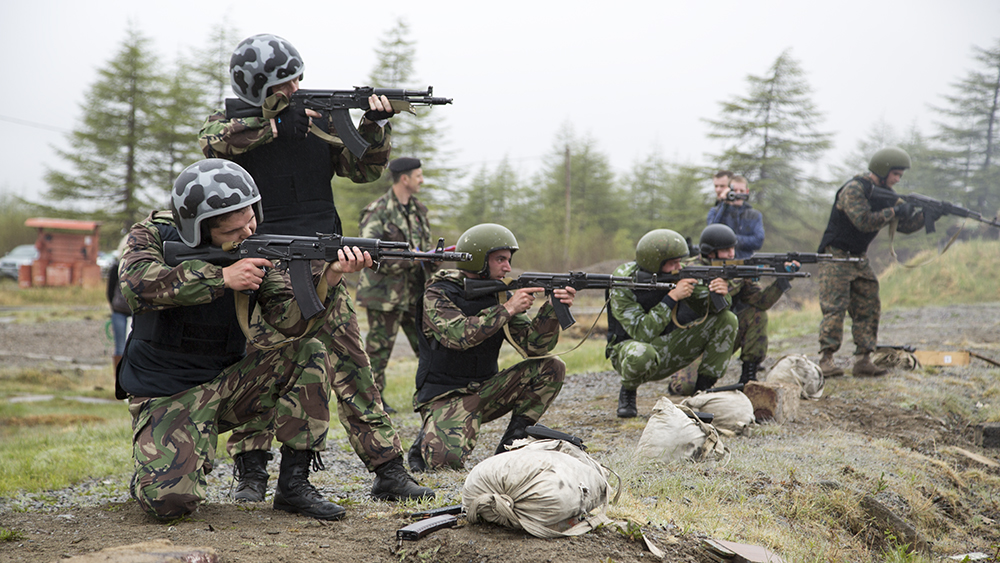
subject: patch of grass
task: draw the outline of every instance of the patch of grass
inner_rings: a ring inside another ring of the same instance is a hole
[[[931,303],[938,305],[983,303],[997,301],[996,286],[982,281],[996,279],[1000,274],[1000,241],[971,240],[956,243],[934,262],[925,266],[909,268],[897,263],[890,265],[880,277],[880,292],[883,308],[902,307],[916,307]],[[937,249],[919,253],[908,265],[922,263],[938,255]]]
[[[47,307],[58,306],[67,306],[77,308],[82,306],[107,307],[105,288],[102,283],[99,287],[85,288],[77,286],[55,287],[34,287],[22,289],[15,283],[10,282],[0,285],[0,306],[9,307],[21,306],[42,305]]]
[[[25,539],[25,535],[21,531],[4,528],[0,527],[0,543],[14,542],[19,541]]]

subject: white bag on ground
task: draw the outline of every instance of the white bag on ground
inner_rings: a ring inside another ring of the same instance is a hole
[[[703,392],[683,400],[681,404],[689,407],[695,411],[711,413],[715,416],[711,425],[721,429],[729,430],[739,435],[744,433],[755,420],[753,405],[748,397],[738,390],[707,393]]]
[[[789,384],[797,384],[801,389],[801,398],[815,400],[822,397],[824,382],[822,371],[818,365],[802,355],[788,355],[779,359],[767,374],[765,381],[769,382]]]
[[[569,443],[561,440],[537,440],[529,439],[515,441],[516,449],[489,458],[476,465],[469,473],[462,489],[462,501],[467,513],[468,521],[474,523],[480,519],[513,528],[521,528],[537,537],[548,538],[580,535],[610,521],[606,515],[609,498],[608,470],[583,451]]]
[[[700,461],[708,459],[720,460],[730,451],[721,443],[718,432],[714,427],[694,417],[692,409],[683,405],[675,405],[668,397],[661,397],[654,406],[652,415],[647,423],[637,447],[638,456],[665,462],[676,460],[685,460]]]

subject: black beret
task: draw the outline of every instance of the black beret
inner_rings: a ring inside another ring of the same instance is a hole
[[[421,163],[419,159],[410,157],[402,157],[391,161],[389,164],[389,170],[394,173],[403,173],[420,168],[421,168]]]

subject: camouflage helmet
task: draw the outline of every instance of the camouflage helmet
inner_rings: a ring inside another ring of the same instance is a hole
[[[251,205],[258,221],[262,220],[261,196],[254,181],[247,171],[235,163],[221,159],[205,159],[189,166],[176,178],[171,195],[170,206],[182,240],[187,246],[196,247],[200,245],[205,235],[202,230],[202,222],[207,218],[225,214]]]
[[[737,237],[733,230],[727,225],[718,223],[716,224],[708,225],[701,233],[699,240],[699,251],[702,256],[706,256],[715,251],[722,250],[735,247],[737,243]]]
[[[887,147],[877,151],[872,157],[869,163],[869,170],[880,178],[886,178],[891,170],[896,169],[907,169],[911,167],[911,160],[908,154],[904,150],[897,147]]]
[[[235,49],[230,60],[230,74],[232,88],[237,97],[254,106],[262,106],[268,94],[268,88],[302,76],[304,65],[299,53],[287,40],[272,34],[258,34],[243,40]]]
[[[473,227],[464,232],[458,240],[455,251],[469,253],[473,256],[471,261],[458,263],[457,268],[482,275],[488,272],[487,258],[490,253],[497,250],[508,249],[512,254],[518,250],[518,245],[515,237],[509,229],[500,225],[491,223],[484,223]]]
[[[658,273],[665,262],[688,256],[688,243],[678,232],[666,229],[656,229],[645,234],[639,241],[636,247],[636,262],[641,269],[650,273]]]

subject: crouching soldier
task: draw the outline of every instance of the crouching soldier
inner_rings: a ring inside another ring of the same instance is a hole
[[[161,519],[174,519],[190,513],[206,498],[206,475],[214,469],[218,435],[275,410],[275,435],[282,445],[279,476],[273,508],[326,520],[341,518],[346,510],[324,498],[308,480],[310,466],[322,468],[320,452],[325,449],[331,395],[328,352],[321,341],[311,336],[294,299],[288,278],[266,259],[246,258],[224,268],[194,259],[173,267],[166,264],[163,251],[164,241],[181,241],[189,247],[239,242],[253,234],[261,217],[260,194],[251,176],[236,163],[210,158],[187,167],[176,180],[171,195],[171,212],[155,212],[131,228],[120,271],[121,288],[135,314],[133,330],[118,370],[116,395],[128,399],[133,425],[133,452],[135,468],[129,491],[147,513]],[[286,336],[302,336],[292,344],[276,349],[247,351],[247,342],[238,322],[234,293],[255,290],[264,319]],[[336,261],[314,275],[314,284],[324,277],[330,289],[326,305],[346,292],[341,276],[373,264],[369,255],[357,249],[344,249]]]
[[[471,253],[473,260],[458,264],[458,270],[440,270],[433,275],[423,296],[419,348],[419,357],[414,404],[422,419],[422,428],[408,454],[408,463],[412,471],[445,468],[461,469],[476,445],[480,426],[511,413],[509,425],[496,450],[499,455],[516,439],[527,437],[526,428],[538,421],[561,390],[565,375],[565,363],[547,354],[557,345],[560,327],[551,303],[543,303],[533,320],[526,313],[542,288],[519,288],[502,304],[494,293],[478,299],[465,299],[464,279],[502,280],[511,270],[511,256],[519,249],[515,237],[507,228],[494,224],[481,224],[467,230],[457,241],[457,251]],[[525,360],[502,371],[498,369],[499,351],[505,339],[525,354]],[[570,307],[573,303],[575,288],[554,289],[555,297]]]
[[[668,392],[678,395],[693,395],[696,391],[710,388],[725,372],[728,365],[737,328],[736,316],[729,310],[728,286],[725,279],[714,279],[706,286],[693,279],[680,279],[671,291],[636,291],[626,288],[616,288],[609,291],[607,356],[621,377],[617,416],[623,418],[637,417],[636,395],[638,387],[644,383],[669,378]],[[648,274],[671,273],[680,270],[689,252],[687,241],[677,232],[666,229],[656,229],[644,235],[637,244],[635,261],[625,263],[614,271],[613,276],[635,277],[640,270]],[[695,379],[685,376],[680,370],[694,362],[699,356],[703,356]],[[726,296],[726,308],[718,309],[711,302],[710,292]]]

